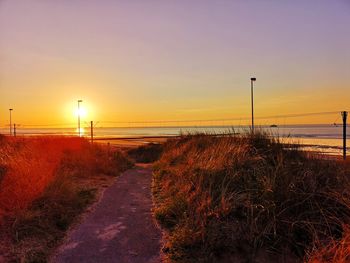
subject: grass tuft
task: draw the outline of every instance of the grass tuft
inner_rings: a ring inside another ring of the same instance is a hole
[[[253,262],[265,257],[278,257],[286,254],[300,261],[309,260],[315,252],[334,242],[340,242],[345,238],[350,221],[350,174],[348,166],[339,161],[331,160],[302,151],[296,146],[283,144],[277,139],[261,133],[249,134],[241,136],[216,136],[199,134],[183,136],[179,139],[171,139],[165,144],[163,153],[159,161],[154,165],[153,191],[156,201],[155,216],[160,223],[169,233],[169,243],[166,250],[172,261],[205,262],[219,261],[225,258],[235,257],[248,258]]]

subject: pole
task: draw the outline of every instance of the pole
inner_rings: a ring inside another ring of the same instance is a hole
[[[91,135],[91,143],[93,143],[93,122],[92,120],[90,124],[91,128],[90,126],[91,130],[91,133],[90,131]]]
[[[14,137],[16,137],[16,124],[14,124]]]
[[[9,110],[10,116],[10,135],[12,135],[12,110],[14,109],[10,108]]]
[[[80,113],[81,115],[80,108],[80,104],[82,101],[83,100],[78,100],[78,133],[80,138],[81,134],[80,121]]]
[[[252,131],[254,134],[254,97],[253,82],[256,81],[256,78],[251,78],[251,110],[252,126]]]
[[[78,99],[78,130],[79,138],[81,136],[80,125],[80,102]]]
[[[347,124],[347,120],[348,112],[347,111],[343,111],[342,113],[343,125],[343,159],[346,160],[346,141],[347,137],[346,132]]]

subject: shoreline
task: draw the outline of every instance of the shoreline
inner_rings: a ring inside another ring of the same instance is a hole
[[[97,143],[106,144],[113,146],[125,148],[136,147],[147,144],[152,143],[163,143],[169,139],[174,138],[178,138],[182,135],[134,135],[132,136],[124,136],[116,137],[114,136],[94,137],[93,141]],[[290,147],[298,146],[302,149],[309,152],[315,152],[313,153],[324,155],[336,157],[342,157],[342,146],[329,144],[322,144],[310,143],[309,138],[289,137],[279,137],[278,139],[282,140],[282,142]],[[69,137],[76,137],[76,135],[59,135],[55,134],[31,135],[19,134],[17,138],[45,137],[54,137],[58,136]],[[239,135],[239,133],[229,133],[225,134],[205,134],[211,136],[220,136]],[[88,136],[81,136],[90,142],[91,138]],[[350,157],[350,148],[348,145],[347,150]],[[8,135],[2,135],[6,137],[11,137]],[[319,138],[321,141],[327,139]]]
[[[117,137],[112,137],[94,138],[94,142],[105,143],[110,144],[114,146],[128,147],[129,146],[139,146],[144,145],[150,143],[163,143],[171,138],[178,138],[182,135],[166,135],[164,136],[153,136]],[[341,150],[342,152],[342,147],[338,146],[330,145],[324,145],[305,143],[306,144],[294,142],[291,143],[287,142],[283,142],[290,147],[296,147],[294,146],[300,147],[305,150],[308,151],[329,156],[333,156],[342,157]],[[322,151],[322,150],[331,149],[335,152],[329,151]],[[288,140],[292,139],[298,140],[298,138],[287,138]],[[221,135],[211,135],[214,136],[225,136],[226,134]],[[350,147],[347,147],[349,154],[350,156]]]

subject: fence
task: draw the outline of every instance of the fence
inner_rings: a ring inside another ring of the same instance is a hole
[[[84,137],[89,137],[91,140],[105,138],[136,138],[148,136],[168,136],[177,135],[181,132],[189,131],[196,132],[212,132],[217,133],[226,132],[231,126],[235,133],[250,129],[251,122],[251,117],[242,117],[240,118],[204,119],[182,120],[131,121],[124,122],[120,121],[94,121],[86,122],[82,121],[82,128],[80,131]],[[347,136],[346,132],[348,111],[333,111],[329,112],[321,112],[297,114],[292,114],[255,117],[255,121],[260,128],[274,132],[279,136],[300,138],[306,144],[313,144],[326,147],[327,145],[335,149],[342,150],[344,160],[346,157],[346,150]],[[0,126],[0,133],[9,134],[16,136],[47,135],[65,135],[74,136],[79,135],[79,132],[77,123],[56,124],[24,124],[12,123],[12,130],[9,125]],[[310,124],[310,118],[315,123],[328,123],[321,125]]]

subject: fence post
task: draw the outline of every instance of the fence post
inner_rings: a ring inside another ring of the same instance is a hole
[[[90,124],[91,127],[90,128],[91,132],[90,130],[91,138],[91,143],[93,143],[93,121],[91,121]]]
[[[16,137],[16,124],[14,124],[14,137]]]
[[[346,142],[347,136],[346,132],[347,124],[347,119],[348,113],[347,111],[343,111],[342,113],[343,125],[343,159],[346,160]]]

